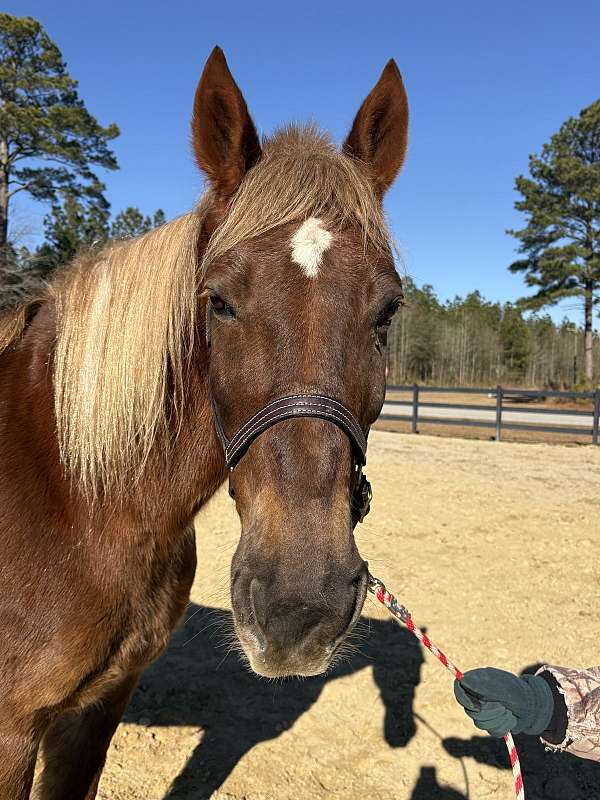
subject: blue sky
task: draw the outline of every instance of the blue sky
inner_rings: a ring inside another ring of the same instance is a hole
[[[89,110],[104,124],[115,121],[123,132],[114,144],[121,170],[103,175],[114,212],[133,204],[150,213],[161,206],[170,218],[190,208],[202,190],[203,182],[193,163],[189,143],[189,119],[194,90],[205,60],[216,43],[222,46],[260,132],[266,134],[285,121],[313,119],[342,141],[358,108],[390,56],[396,59],[404,78],[411,108],[410,148],[405,169],[386,198],[386,210],[408,271],[420,283],[432,283],[443,299],[479,288],[489,300],[514,300],[526,291],[521,277],[508,274],[507,266],[514,258],[514,241],[504,229],[521,226],[522,218],[514,209],[514,177],[527,169],[527,156],[541,147],[564,121],[600,96],[600,1],[564,2],[553,0],[406,3],[322,2],[157,2],[153,0],[92,3],[39,0],[4,1],[5,12],[38,18],[61,49]],[[45,208],[20,200],[16,216],[17,224],[40,234]]]

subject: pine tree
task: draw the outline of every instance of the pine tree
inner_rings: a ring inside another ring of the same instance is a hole
[[[504,307],[499,331],[503,363],[511,379],[518,381],[522,379],[526,372],[531,347],[529,330],[520,310],[508,302]]]
[[[45,242],[35,251],[34,266],[38,273],[46,274],[56,267],[69,261],[84,248],[104,244],[109,236],[109,205],[101,194],[92,202],[85,203],[75,194],[67,193],[62,202],[53,204],[50,213],[44,218]]]
[[[562,298],[581,297],[584,313],[585,353],[585,375],[590,384],[593,379],[593,309],[599,303],[600,277],[600,99],[582,111],[578,117],[568,119],[543,147],[541,155],[532,155],[529,160],[530,179],[519,175],[515,186],[523,199],[516,202],[515,207],[526,214],[527,226],[521,230],[508,231],[520,241],[519,251],[527,257],[515,262],[509,268],[513,273],[524,272],[526,284],[538,291],[521,302],[527,307],[536,309],[559,302]]]
[[[405,287],[406,300],[410,311],[410,322],[409,333],[411,342],[407,366],[419,381],[425,381],[430,380],[433,373],[435,363],[437,346],[436,337],[436,327],[434,321],[439,306],[439,302],[431,285],[426,284],[420,289],[411,283]]]
[[[140,210],[136,207],[128,207],[116,215],[111,227],[111,236],[114,238],[129,238],[138,236],[164,224],[166,218],[163,210],[158,208],[152,217],[148,216],[144,217]]]
[[[103,128],[86,108],[77,91],[77,83],[68,73],[60,51],[37,21],[29,17],[17,17],[0,12],[0,262],[7,259],[8,230],[10,201],[18,192],[26,192],[36,199],[59,205],[62,193],[83,203],[102,204],[104,187],[93,172],[93,166],[116,170],[117,162],[107,143],[120,133],[114,123]]]
[[[31,264],[38,274],[45,275],[56,267],[69,261],[83,250],[103,245],[111,238],[117,239],[135,237],[147,232],[165,222],[164,212],[160,208],[151,216],[144,216],[137,207],[129,207],[118,213],[111,224],[109,206],[101,195],[84,203],[77,195],[65,194],[62,201],[53,205],[50,213],[44,218],[45,241],[36,251]]]

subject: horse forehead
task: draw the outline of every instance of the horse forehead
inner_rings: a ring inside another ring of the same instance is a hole
[[[318,276],[324,254],[331,248],[333,241],[333,234],[327,229],[318,217],[308,217],[297,229],[291,237],[290,244],[292,261],[299,266],[307,277],[314,278]]]
[[[312,216],[304,220],[285,224],[259,237],[242,242],[235,248],[235,254],[227,260],[223,273],[234,286],[242,287],[248,298],[270,296],[282,298],[288,296],[297,299],[307,293],[314,301],[316,292],[324,292],[326,297],[331,292],[356,299],[373,282],[376,272],[371,261],[377,263],[377,253],[372,253],[372,259],[366,254],[361,232],[348,228],[332,228],[321,218]]]

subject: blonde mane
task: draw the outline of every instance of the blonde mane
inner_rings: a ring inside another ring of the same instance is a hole
[[[56,286],[57,338],[54,363],[55,405],[59,442],[63,460],[77,475],[86,488],[122,486],[125,480],[135,478],[143,469],[157,436],[166,432],[169,412],[181,408],[185,362],[192,350],[197,299],[197,250],[200,222],[199,213],[189,213],[135,240],[111,244],[94,258],[86,257],[77,260],[67,272],[64,284]],[[175,405],[170,409],[166,399],[171,389]]]
[[[312,127],[288,127],[264,142],[261,161],[247,174],[232,201],[224,219],[211,238],[201,263],[196,252],[203,218],[213,199],[208,191],[196,210],[134,240],[111,243],[99,253],[78,258],[52,286],[57,308],[57,335],[54,365],[56,419],[62,459],[85,487],[93,491],[99,486],[120,488],[140,474],[158,440],[166,447],[170,419],[181,410],[184,397],[185,367],[193,348],[199,291],[203,274],[210,262],[246,239],[259,236],[283,224],[316,216],[333,229],[349,225],[361,229],[364,240],[379,249],[389,249],[390,240],[382,212],[362,165],[338,153],[329,138]]]

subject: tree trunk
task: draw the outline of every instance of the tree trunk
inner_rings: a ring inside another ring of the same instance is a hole
[[[586,380],[591,386],[593,382],[593,287],[588,284],[585,289],[585,316],[584,339],[585,367],[585,372]]]
[[[0,141],[0,266],[6,265],[8,253],[8,216],[9,192],[8,153],[8,149],[6,141]]]

